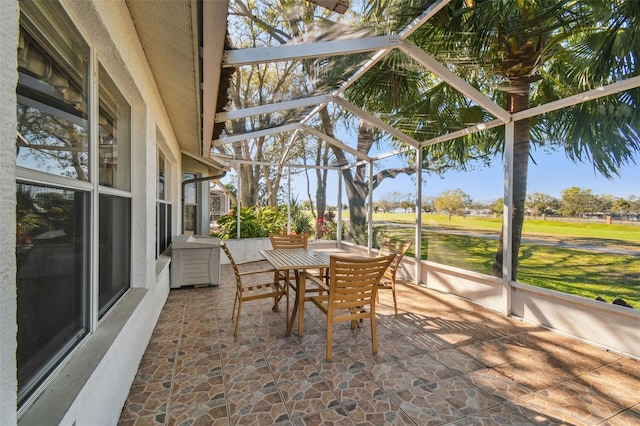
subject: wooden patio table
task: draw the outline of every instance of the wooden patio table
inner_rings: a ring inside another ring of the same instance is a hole
[[[298,332],[299,336],[303,336],[304,318],[304,309],[306,281],[304,277],[300,272],[309,269],[328,269],[330,265],[330,257],[332,254],[337,255],[349,255],[349,252],[337,248],[335,249],[267,249],[258,251],[278,272],[293,271],[295,275],[296,289],[296,295],[292,312],[290,317],[287,312],[287,323],[286,336],[290,336],[292,329],[296,314],[298,315]]]

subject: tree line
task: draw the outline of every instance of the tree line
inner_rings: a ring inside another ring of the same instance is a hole
[[[525,205],[527,215],[535,216],[548,215],[558,215],[568,217],[601,217],[610,216],[617,219],[628,220],[640,220],[640,197],[636,195],[631,195],[626,198],[614,196],[609,194],[594,194],[591,189],[585,189],[574,186],[569,188],[562,190],[560,198],[538,192],[527,194]],[[504,202],[502,198],[490,201],[475,201],[460,188],[447,190],[436,196],[425,196],[421,206],[422,212],[433,213],[447,213],[451,215],[465,215],[471,212],[484,213],[502,214]],[[401,210],[405,212],[415,212],[415,196],[411,193],[403,193],[395,191],[386,194],[374,202],[373,207],[375,212],[387,213]]]

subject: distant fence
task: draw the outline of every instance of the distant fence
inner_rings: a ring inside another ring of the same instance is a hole
[[[544,216],[525,216],[525,220],[541,220],[561,222],[578,223],[594,223],[607,224],[608,220],[605,218],[598,218],[592,217],[588,218],[580,217],[567,217],[561,216],[548,215]],[[633,226],[640,226],[640,220],[632,220],[610,218],[610,224],[615,224]]]

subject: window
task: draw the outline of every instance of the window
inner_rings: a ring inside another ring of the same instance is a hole
[[[89,181],[89,128],[87,112],[88,98],[88,64],[89,48],[79,34],[75,31],[69,19],[50,5],[25,1],[20,3],[22,12],[18,51],[18,66],[19,80],[17,90],[17,128],[18,132],[16,165],[82,181]],[[55,30],[48,21],[55,20],[65,21],[59,28],[68,28],[63,35]],[[48,30],[40,33],[40,28]]]
[[[130,107],[102,66],[100,64],[99,73],[99,116],[98,120],[99,130],[99,184],[107,187],[130,191]]]
[[[197,191],[198,187],[196,182],[192,182],[183,184],[184,201],[183,214],[183,232],[188,233],[186,232],[196,233],[197,213],[197,201],[198,203]],[[183,182],[192,181],[198,177],[196,174],[190,173],[184,173]]]
[[[128,194],[114,195],[103,193],[105,187],[125,191],[130,191],[130,126],[130,106],[109,76],[102,65],[99,65],[99,77],[98,155],[99,183],[100,187],[99,204],[99,318],[103,317],[108,310],[130,286],[131,268],[131,201]]]
[[[158,159],[157,210],[157,222],[156,226],[157,230],[156,258],[166,250],[171,243],[172,231],[171,221],[172,217],[172,205],[167,199],[169,199],[167,182],[169,166],[162,151],[158,149]]]
[[[101,318],[108,310],[130,286],[131,270],[131,202],[129,198],[112,196],[100,193],[99,200],[99,315]]]
[[[96,329],[97,323],[130,287],[131,267],[131,167],[130,106],[102,66],[92,59],[91,51],[58,2],[24,1],[19,2],[21,11],[18,51],[17,122],[17,192],[16,228],[18,339],[17,361],[18,375],[18,404],[24,406],[52,372],[86,336]],[[88,87],[98,87],[98,98],[90,98]],[[93,269],[92,254],[97,257],[97,274]],[[93,138],[90,129],[96,129],[97,138]],[[98,111],[93,117],[89,111]]]
[[[89,248],[89,196],[88,192],[51,188],[39,185],[17,184],[17,231],[16,235],[18,340],[17,359],[18,368],[19,402],[23,400],[79,341],[89,332],[88,308],[89,304],[88,272]]]

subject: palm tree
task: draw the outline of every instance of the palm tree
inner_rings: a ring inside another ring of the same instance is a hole
[[[454,0],[411,36],[411,40],[511,113],[515,113],[600,86],[637,75],[640,4],[634,1],[601,1],[577,2],[566,0],[521,1],[517,0]],[[532,146],[552,145],[564,149],[568,157],[575,161],[590,161],[603,176],[612,177],[623,164],[635,163],[634,156],[640,152],[640,115],[638,108],[639,90],[629,91],[514,122],[512,241],[512,279],[516,279],[526,199],[528,165]],[[430,83],[423,70],[416,71],[409,61],[398,61],[397,57],[389,56],[355,85],[347,95],[352,102],[359,104],[375,97],[376,102],[368,103],[367,109],[378,108],[378,113],[393,111],[396,122],[418,141],[493,119],[491,115],[444,83]],[[504,127],[425,148],[425,157],[444,155],[451,160],[463,163],[471,157],[489,156],[504,152]],[[493,264],[493,275],[502,276],[503,231]],[[394,79],[394,90],[379,91],[380,85],[370,84],[385,78]],[[382,1],[372,3],[371,11],[380,5]],[[404,14],[408,23],[412,18],[412,14]]]

